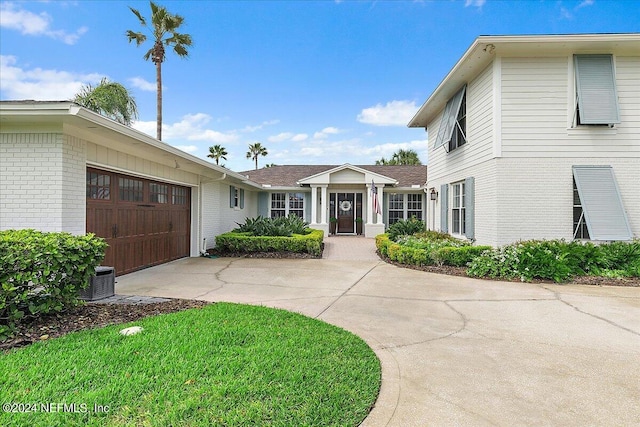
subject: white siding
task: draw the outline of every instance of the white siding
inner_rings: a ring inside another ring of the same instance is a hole
[[[575,111],[574,94],[573,56],[546,58],[502,58],[502,153],[504,157],[571,157],[582,156],[586,153],[593,158],[608,158],[612,156],[640,158],[640,146],[638,139],[640,125],[640,57],[615,57],[616,77],[621,115],[621,122],[612,129],[600,126],[583,126],[568,128],[567,124],[571,122]]]
[[[450,174],[481,163],[493,157],[493,70],[490,64],[478,77],[467,85],[467,143],[447,154],[444,147],[432,148],[436,138],[442,116],[442,112],[438,118],[428,125],[428,133],[429,159],[428,174],[429,180],[441,178],[445,174]]]
[[[44,231],[64,231],[76,234],[85,233],[84,180],[84,145],[81,141],[71,140],[58,133],[31,134],[27,133],[17,134],[0,134],[0,229],[22,228],[32,228]]]

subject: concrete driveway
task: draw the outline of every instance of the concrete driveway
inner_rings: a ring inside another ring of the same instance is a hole
[[[375,407],[363,426],[448,426],[454,425],[522,426],[640,426],[640,288],[545,285],[499,282],[444,276],[395,267],[370,256],[353,256],[362,259],[340,260],[333,256],[320,260],[283,260],[228,258],[188,258],[117,278],[116,292],[120,294],[186,298],[254,304],[286,309],[304,314],[350,330],[365,339],[381,359],[383,376],[381,392]]]

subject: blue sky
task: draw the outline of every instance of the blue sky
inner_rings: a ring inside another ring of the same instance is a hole
[[[495,35],[640,32],[640,0],[557,0],[495,1],[489,0],[375,1],[158,1],[170,11],[186,17],[182,31],[191,34],[195,42],[186,61],[170,53],[163,65],[163,141],[205,159],[210,145],[222,144],[229,153],[225,166],[236,171],[253,169],[253,162],[245,158],[248,144],[260,141],[270,152],[258,164],[371,164],[401,148],[416,150],[424,163],[428,162],[425,130],[409,129],[405,125],[478,35]],[[0,1],[0,99],[69,100],[84,84],[96,84],[103,76],[126,85],[135,96],[141,117],[133,126],[155,137],[155,67],[142,58],[151,42],[139,47],[127,42],[125,30],[141,31],[139,23],[128,7],[135,7],[145,16],[151,16],[148,1]]]

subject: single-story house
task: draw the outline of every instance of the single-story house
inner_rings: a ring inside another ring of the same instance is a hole
[[[483,244],[497,246],[528,239],[576,239],[598,241],[629,240],[640,236],[640,33],[628,34],[594,34],[515,36],[482,36],[477,38],[436,88],[409,123],[410,127],[423,128],[428,131],[428,228],[442,231]]]
[[[30,228],[46,231],[63,231],[75,234],[93,233],[106,239],[109,245],[103,265],[114,266],[118,275],[188,256],[197,256],[215,245],[215,236],[231,230],[249,217],[299,214],[315,228],[330,231],[330,217],[338,218],[338,234],[356,234],[360,223],[366,236],[371,237],[384,231],[387,217],[390,223],[413,215],[424,219],[426,167],[358,166],[283,166],[238,173],[191,155],[134,129],[118,123],[68,101],[0,101],[0,230]],[[377,214],[373,208],[373,200],[384,201]]]

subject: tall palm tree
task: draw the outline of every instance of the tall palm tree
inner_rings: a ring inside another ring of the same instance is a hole
[[[132,121],[138,118],[138,112],[136,103],[134,98],[126,88],[122,84],[110,81],[106,78],[102,78],[99,84],[95,87],[90,84],[82,87],[80,91],[76,94],[72,101],[88,109],[110,118],[124,125],[131,126]]]
[[[220,145],[214,145],[216,146],[209,147],[209,153],[207,157],[215,159],[216,163],[216,165],[219,165],[219,159],[222,158],[223,160],[227,160],[227,157],[228,153],[224,147]]]
[[[258,142],[249,145],[249,150],[246,154],[246,159],[253,159],[255,162],[255,169],[258,170],[258,156],[267,156],[268,154],[267,149],[262,146],[260,142]]]
[[[188,48],[192,46],[192,37],[188,34],[183,34],[178,32],[179,27],[183,24],[184,18],[179,15],[169,13],[165,7],[159,6],[150,1],[151,13],[151,26],[148,25],[147,20],[143,17],[139,11],[131,7],[130,9],[139,20],[141,25],[150,32],[154,40],[154,44],[144,55],[145,60],[150,60],[156,65],[157,99],[157,139],[161,141],[162,133],[162,64],[166,58],[166,54],[165,47],[171,47],[176,54],[182,58],[188,57]],[[126,35],[130,43],[135,40],[137,47],[146,41],[147,37],[144,33],[127,30]]]
[[[379,160],[376,161],[375,165],[420,165],[422,164],[415,150],[407,150],[401,149],[394,153],[393,153],[392,157],[388,160],[383,157]]]

